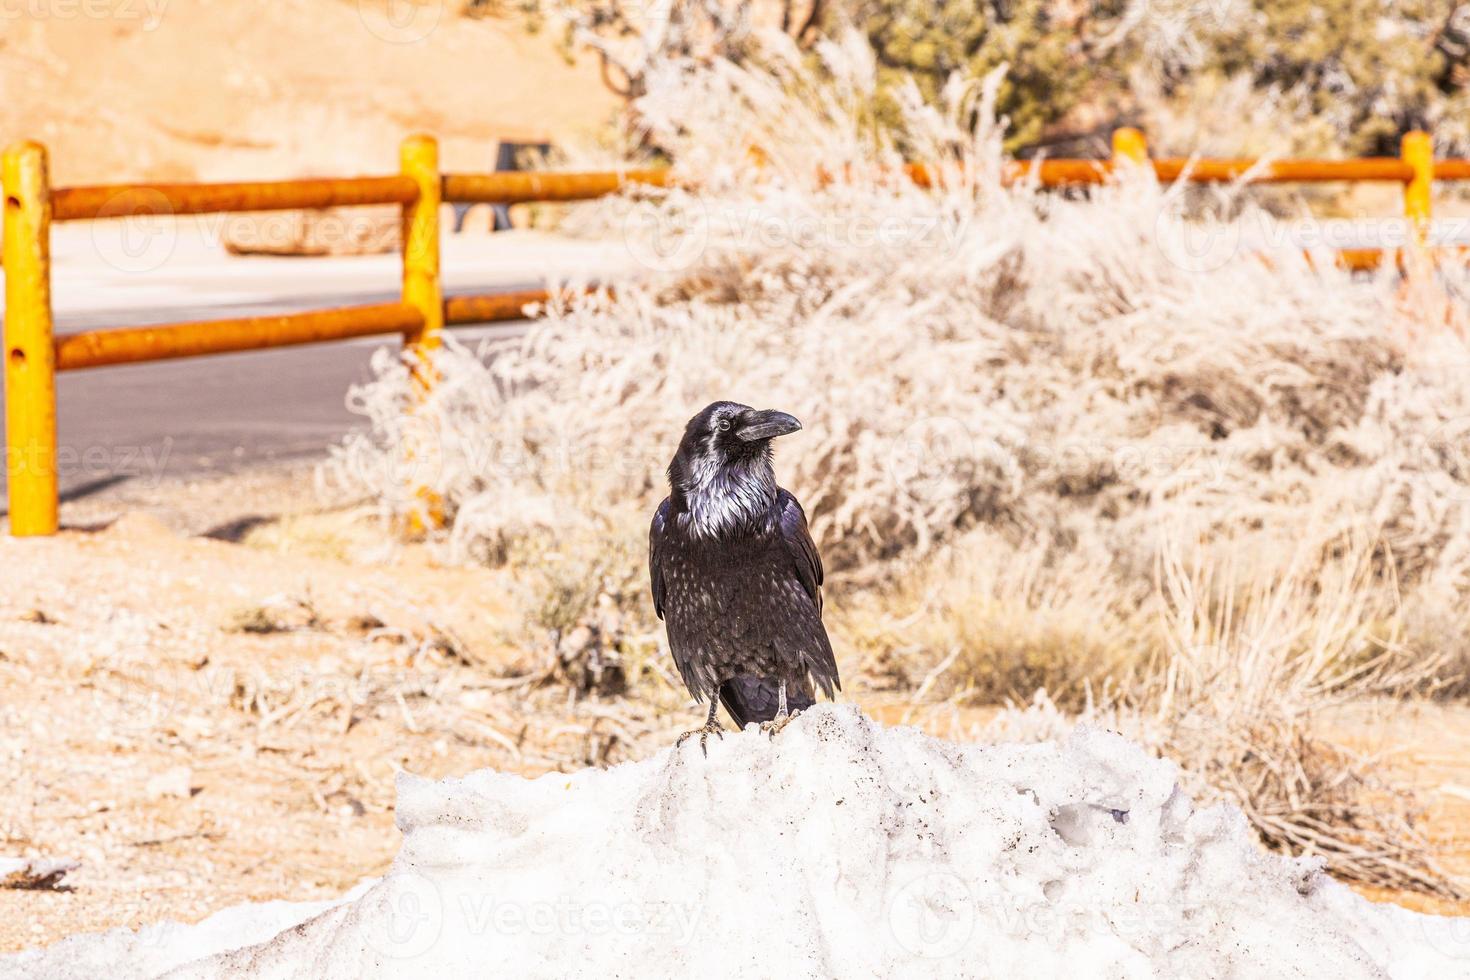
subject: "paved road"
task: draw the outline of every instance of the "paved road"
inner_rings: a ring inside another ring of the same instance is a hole
[[[131,480],[154,480],[162,476],[225,471],[270,460],[316,456],[361,421],[344,407],[348,385],[368,379],[371,352],[396,338],[381,338],[70,372],[58,376],[59,448],[63,499],[74,499]],[[314,259],[227,258],[202,235],[179,238],[164,258],[129,251],[100,225],[59,227],[52,247],[55,257],[54,296],[59,334],[82,329],[299,310],[331,305],[390,301],[397,296],[397,256]],[[535,288],[553,271],[565,279],[626,275],[628,263],[618,249],[524,233],[448,240],[444,256],[446,289],[451,293]],[[515,333],[525,325],[503,324],[455,331],[463,339]]]

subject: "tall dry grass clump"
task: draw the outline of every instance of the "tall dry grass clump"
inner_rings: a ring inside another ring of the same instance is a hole
[[[1378,759],[1324,734],[1323,719],[1335,709],[1368,698],[1400,695],[1420,682],[1432,664],[1402,641],[1402,619],[1393,593],[1378,586],[1374,542],[1350,533],[1333,542],[1330,561],[1309,547],[1288,547],[1268,558],[1225,555],[1202,540],[1187,543],[1167,534],[1160,546],[1153,594],[1137,621],[1135,649],[1147,651],[1124,682],[1106,685],[1070,715],[1045,691],[1003,712],[990,726],[991,737],[1030,740],[1062,736],[1078,717],[1124,733],[1183,765],[1183,776],[1197,799],[1238,805],[1270,846],[1291,853],[1317,857],[1339,876],[1371,884],[1462,897],[1466,890],[1440,868],[1430,843],[1418,829],[1419,802],[1384,774]]]
[[[570,219],[581,234],[619,237],[649,272],[616,292],[559,302],[521,338],[472,351],[451,343],[434,356],[442,382],[424,406],[413,403],[407,368],[387,353],[351,401],[372,426],[337,449],[323,476],[374,495],[388,517],[418,505],[404,483],[426,482],[445,504],[450,526],[439,541],[452,561],[560,555],[571,541],[608,540],[632,563],[684,421],[705,403],[722,397],[793,412],[806,430],[778,448],[778,473],[804,502],[839,596],[830,608],[850,668],[938,697],[1025,698],[1042,686],[1072,710],[1108,701],[1151,721],[1137,730],[1209,784],[1243,802],[1266,837],[1300,850],[1347,819],[1337,803],[1318,814],[1316,786],[1370,810],[1371,792],[1320,775],[1311,708],[1334,699],[1454,684],[1448,654],[1460,648],[1470,581],[1470,354],[1463,326],[1445,318],[1443,279],[1416,294],[1388,274],[1359,278],[1334,268],[1330,255],[1275,245],[1277,225],[1234,188],[1210,206],[1138,173],[1082,195],[1000,184],[1002,125],[992,111],[1000,77],[953,81],[935,105],[904,88],[901,133],[873,121],[873,52],[855,38],[820,46],[821,67],[807,66],[788,42],[772,40],[762,68],[668,63],[652,74],[638,113],[694,190],[644,191],[590,205]],[[921,189],[902,175],[899,144],[933,163],[934,187]],[[1222,582],[1263,582],[1230,601]],[[1301,771],[1283,776],[1266,758],[1295,759]],[[1186,562],[1168,542],[1191,542]]]
[[[1197,543],[1189,554],[1175,546],[1161,549],[1159,576],[1168,644],[1129,699],[1159,750],[1186,761],[1201,793],[1237,803],[1267,841],[1284,850],[1322,856],[1337,872],[1362,881],[1457,894],[1457,889],[1427,856],[1427,843],[1412,825],[1417,811],[1413,799],[1373,773],[1368,760],[1320,735],[1315,716],[1335,705],[1360,698],[1401,692],[1419,680],[1427,666],[1401,644],[1393,596],[1376,586],[1372,543],[1350,535],[1334,543],[1330,561],[1304,548],[1286,549],[1275,568],[1242,572]]]

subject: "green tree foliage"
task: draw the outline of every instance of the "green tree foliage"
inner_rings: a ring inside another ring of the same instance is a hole
[[[1470,4],[1431,0],[1253,0],[1245,17],[1222,26],[1208,42],[1214,58],[1203,69],[1227,74],[1247,73],[1258,88],[1278,91],[1297,98],[1310,116],[1327,121],[1347,151],[1393,153],[1398,136],[1409,129],[1437,127],[1454,105],[1463,115],[1466,94],[1467,44],[1470,40]]]
[[[870,39],[880,64],[880,81],[891,83],[911,74],[931,98],[953,72],[963,72],[978,77],[1003,64],[1010,66],[997,105],[1011,120],[1010,149],[1035,144],[1048,126],[1076,107],[1103,65],[1099,58],[1090,57],[1077,32],[1077,21],[1062,18],[1051,0],[875,0],[838,16],[851,16]],[[898,110],[892,104],[880,106],[880,117]]]
[[[1338,150],[1352,153],[1393,152],[1398,135],[1411,128],[1437,128],[1449,144],[1470,151],[1470,4],[1446,0],[1103,0],[1085,5],[1057,0],[850,0],[828,9],[828,26],[847,19],[865,30],[889,79],[909,73],[931,95],[957,70],[979,75],[1003,63],[1010,67],[999,105],[1011,120],[1011,149],[1034,146],[1071,116],[1110,123],[1136,108],[1129,85],[1140,70],[1152,74],[1165,94],[1185,98],[1208,88],[1200,82],[1244,75],[1262,96],[1275,99],[1293,118],[1322,122]]]
[[[857,26],[873,45],[881,77],[876,119],[891,122],[899,109],[889,94],[901,78],[911,77],[933,98],[954,72],[980,77],[1000,64],[1009,66],[997,105],[1010,121],[1009,150],[1045,145],[1055,137],[1100,132],[1122,122],[1149,122],[1147,99],[1162,94],[1174,117],[1223,108],[1210,103],[1226,81],[1247,82],[1254,99],[1271,111],[1239,119],[1238,126],[1267,126],[1275,138],[1299,135],[1294,149],[1351,154],[1394,152],[1398,136],[1411,128],[1433,128],[1444,152],[1470,153],[1470,0],[940,0],[667,0],[468,0],[471,12],[513,6],[539,17],[553,14],[565,27],[569,44],[596,51],[609,86],[632,101],[642,94],[649,69],[663,60],[725,58],[739,62],[757,55],[752,29],[778,27],[809,51],[818,39]]]

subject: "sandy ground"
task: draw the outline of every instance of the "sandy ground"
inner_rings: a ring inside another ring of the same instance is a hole
[[[1470,881],[1470,706],[1381,702],[1348,706],[1334,714],[1328,731],[1340,742],[1382,760],[1382,769],[1415,790],[1424,809],[1419,826],[1439,852],[1441,867],[1462,881]],[[1470,902],[1456,903],[1420,895],[1359,886],[1358,890],[1372,899],[1393,901],[1419,911],[1470,916]]]
[[[174,486],[140,499],[119,493],[66,508],[68,525],[96,523],[51,539],[0,540],[0,764],[11,778],[0,801],[0,855],[68,857],[82,861],[65,891],[0,891],[0,950],[53,941],[68,933],[175,917],[189,920],[248,899],[328,897],[385,868],[398,844],[392,825],[393,773],[401,769],[443,776],[489,765],[532,773],[625,757],[641,735],[671,738],[683,719],[599,718],[597,706],[568,705],[561,691],[540,695],[500,676],[525,656],[507,645],[504,597],[512,576],[484,570],[435,568],[414,546],[351,556],[353,533],[332,530],[361,522],[350,510],[321,518],[283,554],[262,534],[256,547],[230,543],[264,516],[312,500],[309,471],[288,469]]]
[[[519,581],[513,571],[438,567],[424,546],[390,544],[350,502],[323,500],[313,491],[309,463],[149,488],[120,487],[63,508],[68,531],[53,539],[0,539],[0,761],[9,782],[0,800],[0,855],[79,860],[63,890],[0,890],[0,952],[54,941],[68,934],[173,918],[190,922],[242,900],[328,898],[385,869],[399,845],[393,822],[393,775],[401,769],[440,777],[486,766],[532,774],[645,756],[671,740],[693,717],[672,685],[661,706],[568,700],[566,688],[517,680],[540,663],[510,609]],[[1342,715],[1341,729],[1408,775],[1428,803],[1427,828],[1456,874],[1470,873],[1470,708],[1362,705]],[[853,697],[884,722],[917,724],[937,735],[970,739],[992,714],[984,709],[924,708],[859,691]],[[1441,913],[1455,907],[1413,895],[1373,895]]]
[[[445,168],[485,169],[493,164],[496,141],[586,138],[612,118],[617,102],[602,84],[590,58],[567,64],[552,29],[530,35],[518,18],[472,20],[461,16],[460,0],[272,0],[267,4],[220,0],[19,0],[0,12],[0,140],[37,139],[49,144],[56,183],[107,183],[125,180],[247,179],[382,172],[397,169],[397,144],[408,132],[425,131],[440,135]]]

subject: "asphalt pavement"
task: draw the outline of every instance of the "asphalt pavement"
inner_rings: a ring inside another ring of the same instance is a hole
[[[341,342],[69,372],[58,376],[58,462],[63,500],[75,499],[130,481],[223,472],[271,461],[319,456],[362,420],[345,408],[348,386],[369,379],[372,351],[398,342],[396,335]],[[53,298],[58,332],[296,311],[328,306],[392,301],[398,294],[399,261],[396,255],[319,258],[231,257],[211,242],[207,226],[177,230],[167,248],[117,223],[58,226],[53,237]],[[630,261],[619,247],[526,232],[448,237],[443,248],[444,279],[447,293],[492,292],[544,287],[548,281],[595,281],[629,273]],[[456,329],[461,339],[511,335],[526,328],[523,322]]]

